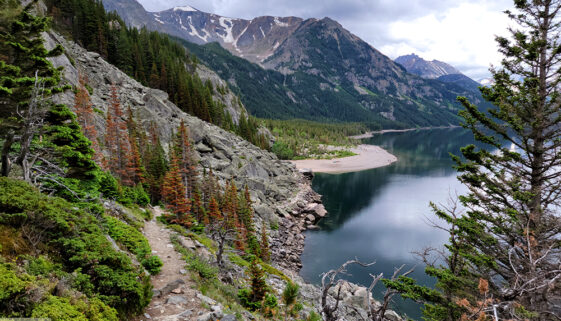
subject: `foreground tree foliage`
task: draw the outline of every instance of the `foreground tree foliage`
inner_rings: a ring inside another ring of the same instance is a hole
[[[561,229],[559,207],[559,198],[561,194],[561,146],[560,81],[559,64],[561,60],[560,25],[561,0],[517,1],[514,11],[507,11],[508,16],[518,25],[518,29],[512,29],[510,38],[497,37],[497,41],[504,58],[500,69],[492,70],[495,82],[493,86],[481,89],[484,97],[495,106],[484,113],[464,98],[459,99],[466,109],[461,112],[464,124],[485,147],[478,148],[472,144],[461,149],[464,159],[454,156],[461,180],[469,189],[469,194],[459,197],[462,207],[435,208],[437,215],[447,223],[451,241],[446,246],[448,252],[443,265],[429,263],[426,273],[437,278],[437,291],[418,286],[412,279],[403,278],[398,282],[388,282],[389,286],[400,289],[406,297],[425,303],[425,318],[432,320],[506,319],[523,320],[561,320]],[[458,208],[466,209],[463,214]]]

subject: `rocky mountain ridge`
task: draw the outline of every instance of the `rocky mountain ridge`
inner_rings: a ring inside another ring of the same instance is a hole
[[[400,56],[394,60],[397,64],[398,63],[407,69],[408,72],[418,75],[424,78],[431,79],[435,79],[445,75],[458,74],[462,73],[454,67],[444,62],[436,60],[429,61],[422,58],[414,53],[411,54]]]
[[[227,73],[234,68],[232,78],[221,75],[237,90],[252,114],[260,116],[276,114],[276,110],[260,113],[261,109],[267,109],[272,102],[280,104],[276,109],[303,110],[300,116],[283,112],[279,118],[306,118],[315,120],[368,121],[387,127],[437,126],[457,123],[456,113],[460,106],[455,100],[458,95],[467,96],[472,94],[461,87],[441,82],[433,82],[409,73],[402,67],[330,18],[316,19],[304,19],[293,17],[260,17],[250,20],[229,18],[203,12],[189,6],[177,7],[156,13],[142,12],[137,14],[140,5],[134,0],[103,0],[107,10],[116,10],[129,25],[143,26],[167,33],[192,43],[212,45],[211,42],[217,42],[231,54],[246,59],[278,74],[270,75],[274,83],[262,84],[270,96],[261,98],[261,103],[250,100],[260,91],[245,88],[237,78],[248,67],[240,66],[241,62],[228,58],[220,64],[214,64],[211,57],[202,55],[199,50],[196,55],[218,73]],[[268,77],[249,73],[250,81],[262,82]],[[479,98],[475,96],[471,100],[477,103]]]

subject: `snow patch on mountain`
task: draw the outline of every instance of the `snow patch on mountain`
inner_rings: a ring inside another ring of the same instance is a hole
[[[190,6],[186,5],[187,6],[183,6],[175,7],[174,6],[173,11],[180,11],[191,12],[195,12],[200,11]]]
[[[275,24],[279,26],[280,27],[288,27],[289,25],[290,24],[280,21],[279,17],[275,17],[274,20]]]
[[[189,16],[188,18],[187,16],[188,24],[188,25],[191,30],[189,33],[191,36],[195,36],[201,39],[205,42],[207,42],[207,40],[210,36],[210,34],[204,29],[202,29],[200,30],[206,34],[204,36],[200,34],[196,28],[193,25],[191,16]]]
[[[155,20],[159,23],[162,24],[166,24],[165,23],[156,17],[155,16]]]
[[[225,36],[220,35],[225,43],[234,43],[234,38],[232,32],[233,23],[231,18],[221,17],[219,19],[219,25],[223,27],[226,34]]]

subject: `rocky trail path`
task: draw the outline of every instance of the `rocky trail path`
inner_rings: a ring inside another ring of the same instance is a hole
[[[153,286],[154,295],[149,305],[145,310],[145,313],[135,320],[139,321],[152,320],[164,321],[187,320],[213,320],[212,315],[203,305],[203,301],[208,307],[212,306],[212,300],[201,295],[195,288],[195,284],[190,278],[185,267],[186,263],[181,254],[175,250],[169,238],[174,232],[164,226],[155,219],[164,212],[158,207],[153,209],[154,215],[153,219],[145,223],[143,233],[149,242],[154,254],[160,257],[163,263],[160,273],[150,278]]]

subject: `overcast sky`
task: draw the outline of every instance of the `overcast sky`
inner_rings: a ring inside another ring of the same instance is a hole
[[[203,11],[230,17],[250,19],[262,15],[283,16],[296,16],[304,18],[322,18],[326,16],[338,21],[346,28],[392,59],[405,54],[415,53],[427,60],[437,59],[451,64],[467,75],[476,80],[489,77],[489,65],[499,65],[500,59],[494,39],[495,35],[505,35],[509,23],[503,11],[513,6],[512,0],[326,0],[138,0],[149,11],[159,11],[186,4]]]

